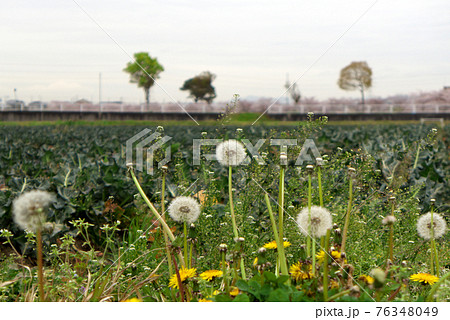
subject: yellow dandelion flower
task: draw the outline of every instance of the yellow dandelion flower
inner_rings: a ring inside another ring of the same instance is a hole
[[[214,278],[218,277],[222,277],[223,273],[222,271],[218,270],[208,270],[200,274],[200,277],[204,280],[208,281],[212,281]]]
[[[188,279],[196,276],[196,268],[188,269],[184,267],[180,268],[182,269],[179,269],[180,278],[181,282],[185,282]],[[171,276],[169,283],[169,287],[175,288],[179,288],[179,282],[178,284],[177,274],[175,274]]]
[[[237,287],[233,287],[233,288],[230,292],[230,296],[233,296],[234,297],[238,295],[239,293],[239,289]]]
[[[312,272],[312,265],[309,265],[299,262],[290,266],[289,272],[294,280],[298,282],[299,281],[313,278],[314,276]]]
[[[198,302],[212,302],[214,301],[204,298],[200,299],[199,298]]]
[[[339,288],[339,282],[335,280],[331,280],[330,283],[330,288],[332,289]]]
[[[269,249],[275,249],[277,248],[277,244],[275,240],[274,241],[267,243],[263,246],[264,248]],[[283,244],[284,248],[288,248],[287,247],[291,246],[291,243],[287,241],[284,241]]]
[[[323,263],[323,262],[325,259],[325,251],[321,250],[320,252],[316,254],[316,258],[319,264]],[[341,253],[338,251],[331,251],[331,255],[334,260],[340,259],[341,257]]]
[[[220,291],[218,290],[214,290],[213,295],[214,296],[220,294]]]
[[[121,302],[141,302],[143,301],[137,298],[130,298],[132,299],[127,299]]]
[[[362,275],[358,278],[363,281],[367,284],[369,285],[373,284],[375,280],[374,279],[373,277],[366,275]]]
[[[258,264],[258,258],[256,257],[253,262],[253,266],[257,266]]]
[[[427,284],[432,285],[439,280],[439,278],[433,275],[426,273],[417,273],[419,274],[414,274],[410,276],[410,280],[423,283],[423,284]]]

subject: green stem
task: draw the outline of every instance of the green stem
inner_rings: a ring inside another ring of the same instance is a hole
[[[191,242],[189,245],[189,258],[188,263],[190,269],[191,267],[192,262],[192,258],[194,243]]]
[[[165,222],[165,188],[166,172],[167,171],[163,170],[162,175],[162,181],[161,202],[161,206],[162,218]],[[169,274],[172,275],[172,261],[169,246],[169,241],[167,233],[163,227],[163,233],[166,249],[166,254],[168,262]]]
[[[39,292],[39,296],[40,302],[44,302],[45,301],[44,292],[44,286],[43,265],[43,258],[42,239],[41,230],[40,226],[37,230],[37,251],[38,257],[37,261],[38,265],[38,274]]]
[[[229,294],[229,289],[227,273],[226,262],[225,258],[226,254],[224,250],[222,253],[222,266],[223,278],[225,290],[226,295],[227,294]]]
[[[433,301],[433,296],[441,284],[444,283],[446,279],[450,276],[450,272],[447,272],[446,274],[439,279],[439,281],[434,284],[431,289],[426,299],[426,302],[429,302]]]
[[[233,200],[232,185],[232,166],[229,166],[228,188],[229,190],[229,200],[230,210],[232,221],[233,231],[235,239],[239,238],[236,221],[235,217]],[[241,257],[240,262],[240,266],[242,277],[245,281],[246,277],[244,261]]]
[[[288,271],[284,250],[284,245],[283,241],[279,236],[277,230],[276,223],[272,210],[268,194],[266,192],[265,197],[265,199],[273,229],[275,241],[276,241],[277,245],[278,258],[280,262],[280,267],[282,275],[288,275]]]
[[[353,190],[352,178],[350,174],[349,179],[349,198],[347,210],[346,214],[344,227],[342,241],[341,248],[341,252],[345,252],[345,249],[347,234],[349,223],[351,210],[352,206],[353,197],[352,188]]]
[[[352,291],[349,289],[338,293],[337,293],[334,295],[330,297],[329,297],[327,301],[330,301],[335,300],[340,297],[350,293]]]
[[[419,157],[420,149],[420,142],[418,142],[418,145],[416,155],[414,164],[413,168],[414,170],[417,166]]]
[[[314,239],[312,239],[312,271],[315,276],[316,270],[315,268],[316,264],[316,240]]]
[[[307,255],[308,259],[310,257],[311,247],[311,235],[310,237],[311,231],[311,227],[310,229],[311,221],[311,217],[310,210],[311,212],[312,193],[311,195],[312,189],[312,182],[311,173],[309,173],[308,178],[308,223],[308,227],[309,225],[307,232],[308,230],[307,243]]]
[[[325,253],[325,257],[323,269],[323,287],[324,301],[328,301],[328,271],[329,273],[328,266],[328,262],[329,258],[328,255],[329,241],[331,233],[331,229],[328,229],[325,238],[325,243],[323,249]]]
[[[394,225],[392,222],[390,225],[389,248],[389,258],[393,264],[394,261],[393,257],[394,239]],[[396,202],[392,201],[391,208],[391,216],[395,217],[394,216],[394,213],[395,203]]]
[[[172,232],[169,227],[165,221],[160,215],[148,198],[140,185],[139,181],[137,180],[136,176],[132,167],[129,167],[129,171],[136,186],[140,194],[150,209],[157,219],[159,221],[160,221],[170,240],[172,243],[175,239],[175,238]],[[183,267],[185,267],[185,264],[184,259],[181,253],[178,253],[178,256]]]
[[[184,237],[184,256],[186,260],[188,257],[188,252],[187,235],[187,227],[186,222],[183,223]],[[189,265],[189,260],[188,263]]]
[[[278,209],[279,227],[279,236],[282,241],[283,239],[283,228],[284,220],[284,194],[285,182],[284,184],[285,176],[285,171],[284,166],[280,165],[279,189],[279,197],[278,202],[279,211]]]
[[[434,235],[434,231],[433,210],[433,206],[430,211],[431,215],[430,225],[431,233],[431,238],[430,242],[431,248],[431,261],[432,265],[430,266],[433,274],[437,276],[438,276],[439,270],[439,261],[436,246]],[[435,262],[434,264],[434,268],[433,265],[433,257]]]
[[[318,166],[318,179],[319,195],[319,202],[321,207],[323,207],[323,194],[322,187],[321,176],[322,176],[321,172],[321,168],[322,167]]]

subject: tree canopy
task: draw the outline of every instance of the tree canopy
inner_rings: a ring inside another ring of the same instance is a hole
[[[150,100],[150,88],[155,84],[155,80],[159,78],[159,74],[164,71],[163,65],[160,65],[156,58],[152,58],[147,52],[140,52],[134,54],[134,61],[128,62],[127,67],[122,70],[130,74],[130,83],[137,83],[139,88],[140,87],[144,88],[145,96],[146,103],[149,104]]]
[[[364,60],[360,62],[353,62],[348,65],[341,70],[340,75],[338,82],[339,87],[344,90],[359,90],[361,93],[361,102],[364,106],[364,91],[372,86],[372,70]]]
[[[208,71],[204,71],[198,75],[185,81],[183,85],[179,90],[188,90],[190,93],[189,97],[194,98],[194,101],[197,102],[200,100],[205,100],[209,105],[216,97],[215,89],[212,85],[212,81],[215,81],[216,76]]]

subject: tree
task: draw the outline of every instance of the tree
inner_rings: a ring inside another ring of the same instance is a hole
[[[130,83],[137,83],[139,88],[140,87],[144,88],[146,104],[148,105],[150,101],[150,89],[154,84],[156,79],[158,79],[160,73],[165,70],[162,65],[160,65],[156,58],[152,58],[147,52],[140,52],[134,54],[134,62],[128,62],[127,67],[123,71],[130,74]]]
[[[360,90],[361,94],[361,103],[364,109],[365,100],[364,99],[364,91],[372,86],[372,71],[365,60],[361,62],[353,62],[341,70],[340,75],[338,82],[339,87],[344,90]]]
[[[183,85],[179,90],[189,90],[190,94],[189,97],[194,98],[194,101],[197,102],[200,100],[205,100],[209,105],[216,97],[215,89],[211,83],[215,80],[216,76],[208,71],[204,71],[198,75],[185,81]]]
[[[300,102],[301,96],[300,90],[298,88],[297,83],[293,82],[292,86],[288,80],[285,85],[285,87],[288,91],[290,96],[294,101],[296,105]]]

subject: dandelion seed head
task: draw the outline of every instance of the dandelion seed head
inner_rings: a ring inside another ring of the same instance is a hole
[[[419,218],[417,224],[417,229],[419,236],[426,240],[431,240],[431,212],[429,212]],[[435,239],[439,238],[445,234],[447,227],[446,222],[442,216],[437,213],[433,213],[433,221],[434,237]]]
[[[21,229],[26,230],[35,231],[45,223],[46,217],[46,213],[45,211],[54,200],[54,196],[50,192],[39,190],[33,190],[28,192],[24,193],[14,200],[13,205],[13,217],[14,221]]]
[[[168,209],[169,214],[172,219],[178,222],[185,222],[190,224],[196,221],[200,214],[200,206],[198,202],[192,197],[181,196],[174,199],[169,206]]]
[[[301,232],[306,236],[310,235],[310,236],[319,238],[326,235],[327,230],[332,228],[332,218],[330,212],[326,209],[322,207],[316,206],[312,206],[309,214],[308,208],[302,209],[297,218],[297,223],[299,227]]]
[[[394,215],[389,215],[385,217],[384,217],[382,221],[382,224],[385,225],[390,225],[394,224],[397,220]]]
[[[236,140],[228,140],[219,144],[216,149],[216,156],[218,161],[224,166],[236,166],[242,163],[246,156],[246,152],[244,147],[242,143],[241,143]]]

